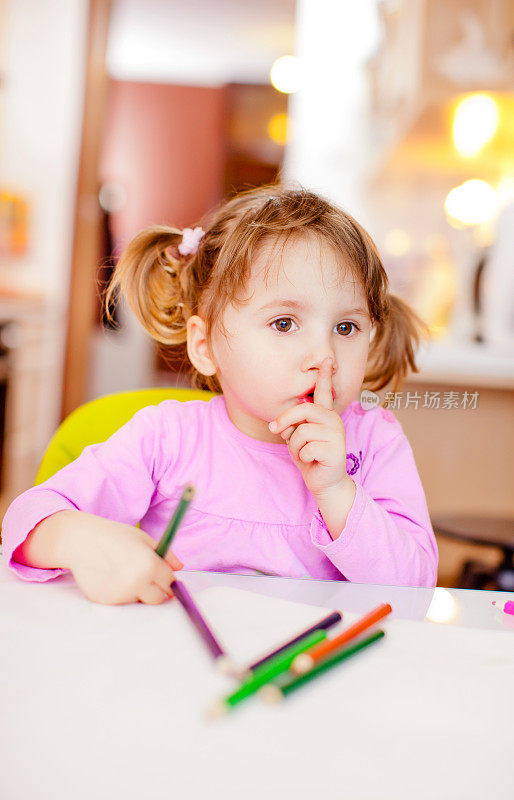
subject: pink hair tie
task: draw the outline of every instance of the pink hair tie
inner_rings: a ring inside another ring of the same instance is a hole
[[[194,229],[188,228],[183,229],[182,234],[182,242],[178,245],[178,249],[181,255],[187,255],[196,253],[198,249],[199,243],[205,232],[201,227],[195,227]]]

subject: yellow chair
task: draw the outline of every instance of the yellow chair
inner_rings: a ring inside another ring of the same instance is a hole
[[[42,483],[62,468],[76,459],[86,446],[105,441],[131,418],[137,411],[146,406],[155,405],[167,399],[176,399],[182,402],[192,400],[210,400],[216,394],[208,391],[181,388],[167,387],[123,392],[100,397],[84,404],[73,411],[62,423],[52,438],[39,467],[35,481],[35,485]]]

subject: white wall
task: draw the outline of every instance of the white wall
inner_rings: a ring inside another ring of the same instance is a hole
[[[107,68],[110,75],[116,79],[207,86],[218,86],[231,81],[254,83],[267,82],[272,62],[281,55],[292,53],[294,46],[294,32],[293,21],[295,0],[261,0],[257,3],[248,0],[149,0],[113,0],[107,57]]]
[[[58,305],[66,301],[68,295],[75,197],[82,117],[86,50],[87,0],[7,0],[4,13],[2,72],[2,123],[0,129],[0,177],[2,184],[27,196],[31,204],[31,245],[29,255],[17,264],[3,265],[2,280],[39,290]]]
[[[362,217],[368,216],[366,203],[362,200],[362,186],[369,159],[371,138],[366,104],[367,96],[363,65],[378,42],[379,30],[375,0],[361,0],[357,3],[347,0],[297,0],[296,13],[296,53],[302,65],[302,85],[300,91],[290,97],[291,141],[287,149],[284,170],[285,177],[330,198],[366,224]]]
[[[20,356],[14,360],[12,396],[24,400],[24,413],[16,398],[12,424],[12,459],[29,466],[20,472],[20,481],[31,480],[30,469],[44,449],[59,422],[67,306],[71,266],[73,228],[85,78],[88,7],[86,0],[4,0],[2,7],[2,44],[0,68],[2,83],[0,95],[0,186],[25,196],[30,204],[29,248],[27,255],[0,263],[0,288],[14,289],[21,298],[24,292],[41,294],[41,302],[33,313],[17,300],[2,302],[2,318],[25,317],[19,331],[27,330],[27,313],[31,319],[31,332],[20,345]]]

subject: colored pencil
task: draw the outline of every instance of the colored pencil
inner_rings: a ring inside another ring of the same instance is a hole
[[[221,671],[226,672],[232,672],[232,667],[224,651],[221,647],[184,584],[180,581],[174,580],[170,586],[175,596],[184,609],[210,651]]]
[[[208,712],[208,716],[212,718],[228,712],[231,708],[252,695],[262,686],[288,669],[296,655],[315,645],[326,638],[326,631],[322,629],[317,629],[276,656],[272,658],[244,679],[237,690],[214,705]]]
[[[266,662],[272,659],[285,650],[317,630],[326,630],[341,621],[342,617],[341,612],[332,612],[314,625],[304,631],[284,644],[252,664],[247,669],[247,673],[252,673],[259,668]]]
[[[383,630],[378,630],[366,638],[359,641],[353,645],[342,650],[330,658],[321,661],[318,665],[313,667],[309,672],[295,677],[287,681],[281,681],[275,684],[269,684],[261,688],[259,692],[265,701],[271,703],[278,702],[302,685],[328,670],[337,664],[349,658],[361,650],[379,640],[385,635]]]
[[[174,595],[182,606],[195,626],[222,671],[231,672],[232,668],[228,659],[200,612],[189,592],[183,583],[175,579],[170,586]],[[162,558],[166,556],[172,541],[188,507],[195,494],[195,487],[191,484],[187,484],[184,489],[180,500],[171,520],[159,542],[155,552]]]
[[[312,669],[317,662],[324,658],[368,628],[387,615],[392,611],[390,604],[381,604],[337,636],[320,644],[307,653],[299,655],[292,664],[291,670],[298,675],[305,673]]]
[[[191,484],[186,484],[180,500],[172,518],[159,542],[155,551],[161,558],[165,557],[178,528],[189,505],[195,493],[195,487]]]

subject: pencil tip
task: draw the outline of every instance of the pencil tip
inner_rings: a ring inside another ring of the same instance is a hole
[[[225,655],[221,655],[216,660],[216,665],[218,669],[222,674],[232,676],[239,677],[239,673],[235,669],[229,658]]]
[[[313,660],[312,657],[305,653],[298,655],[294,660],[291,667],[292,671],[298,675],[303,674],[309,671],[313,664]]]
[[[258,690],[258,693],[267,704],[276,704],[282,701],[283,697],[282,693],[278,687],[272,684],[267,684]]]
[[[214,704],[206,710],[205,715],[206,719],[210,721],[218,719],[223,716],[227,713],[227,708],[225,703],[221,700]]]

